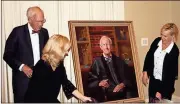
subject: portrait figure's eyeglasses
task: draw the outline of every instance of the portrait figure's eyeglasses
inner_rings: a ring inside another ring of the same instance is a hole
[[[111,44],[101,44],[101,46],[111,46]]]

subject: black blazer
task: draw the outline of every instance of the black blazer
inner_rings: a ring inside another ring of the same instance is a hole
[[[29,66],[32,67],[34,63],[32,47],[31,43],[30,34],[28,28],[28,24],[24,24],[26,25],[19,26],[14,28],[8,38],[6,42],[4,54],[3,58],[10,67],[14,70],[19,70],[20,65],[24,63],[24,64]],[[39,37],[40,51],[40,55],[42,54],[42,50],[44,46],[49,38],[49,37],[47,29],[43,28],[40,30]]]
[[[52,67],[46,62],[42,60],[39,60],[37,64],[34,66],[33,70],[33,74],[31,79],[30,80],[29,84],[28,89],[25,96],[25,102],[28,103],[57,103],[59,102],[57,98],[58,95],[60,90],[62,84],[63,90],[65,94],[68,99],[72,97],[72,92],[77,89],[76,88],[67,78],[65,67],[64,68],[63,62],[57,67],[55,71],[53,71]]]
[[[162,79],[162,86],[159,86],[158,90],[165,96],[172,95],[172,93],[173,93],[175,89],[174,90],[174,85],[175,81],[178,77],[178,62],[179,50],[176,44],[175,43],[171,51],[169,52],[171,53],[166,53],[164,60],[163,66]],[[151,45],[149,51],[148,51],[146,56],[145,59],[144,64],[143,71],[147,71],[148,75],[150,77],[150,81],[151,83],[151,79],[155,77],[153,76],[154,66],[154,54],[157,48],[158,48],[158,44],[161,39],[160,37],[159,37],[155,39]],[[153,86],[150,82],[149,88],[152,88]]]

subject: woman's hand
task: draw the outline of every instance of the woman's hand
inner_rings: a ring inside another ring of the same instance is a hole
[[[83,102],[92,102],[91,98],[86,96],[85,96],[78,91],[79,90],[74,90],[72,93],[72,94]]]
[[[157,92],[156,93],[156,99],[157,97],[160,101],[162,98],[161,93]]]
[[[85,103],[90,102],[92,102],[91,97],[84,96],[83,99],[80,100]]]
[[[148,82],[149,79],[146,71],[144,72],[143,73],[142,81],[145,86],[149,83]]]

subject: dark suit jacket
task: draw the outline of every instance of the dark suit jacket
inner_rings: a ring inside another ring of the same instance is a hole
[[[21,91],[21,87],[23,90],[23,86],[21,85],[27,86],[27,83],[28,79],[26,75],[21,71],[19,71],[19,68],[21,64],[24,64],[30,66],[28,67],[32,67],[35,65],[33,65],[34,63],[33,54],[31,42],[30,35],[28,28],[28,24],[24,24],[26,25],[19,26],[14,28],[10,34],[6,42],[4,54],[3,58],[6,62],[13,70],[13,91],[16,92],[16,90]],[[40,30],[39,37],[40,51],[40,55],[42,54],[42,50],[44,46],[49,38],[48,32],[47,29],[43,28]]]
[[[35,66],[33,70],[33,74],[31,79],[30,80],[27,92],[25,96],[25,102],[30,103],[57,103],[59,102],[57,98],[58,95],[62,84],[63,90],[65,94],[68,99],[72,97],[72,92],[77,89],[75,87],[67,78],[67,77],[64,65],[63,66],[63,62],[57,67],[55,71],[53,71],[52,67],[46,62],[42,60],[40,60]]]
[[[157,48],[158,48],[158,44],[161,39],[160,37],[159,37],[155,39],[151,45],[149,51],[147,53],[144,63],[143,71],[147,71],[148,75],[150,78],[149,89],[149,93],[151,97],[155,97],[154,96],[157,90],[158,91],[165,97],[170,98],[175,89],[174,88],[175,79],[179,78],[178,77],[178,62],[179,50],[176,44],[175,43],[170,53],[166,53],[164,60],[163,66],[162,81],[162,85],[157,88],[154,88],[155,84],[154,86],[153,81],[151,84],[152,79],[154,79],[153,73],[154,69],[154,54]]]
[[[117,83],[115,83],[110,73],[110,71],[105,60],[103,56],[99,57],[97,57],[94,61],[92,65],[91,70],[89,73],[88,84],[88,88],[91,90],[89,91],[96,94],[96,95],[100,93],[102,93],[99,86],[99,82],[103,80],[104,79],[108,79],[110,86],[108,89],[108,92],[113,92],[113,89],[116,87]],[[118,84],[123,83],[124,83],[126,87],[128,84],[128,82],[125,77],[125,73],[124,72],[126,68],[125,63],[125,62],[118,57],[113,54],[112,55],[112,59],[114,68],[117,78],[119,82]],[[97,98],[96,98],[97,100],[99,99]],[[93,96],[92,94],[91,96]]]

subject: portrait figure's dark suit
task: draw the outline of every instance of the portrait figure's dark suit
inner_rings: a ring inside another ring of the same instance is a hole
[[[19,70],[20,65],[23,64],[24,64],[32,68],[33,68],[34,64],[33,52],[32,47],[30,35],[28,27],[28,24],[24,24],[26,25],[19,26],[14,28],[6,41],[5,49],[3,58],[6,62],[12,69],[13,73],[12,72],[12,76],[14,99],[16,103],[16,100],[22,100],[22,102],[24,98],[23,98],[28,86],[29,79],[24,73],[24,72]],[[40,56],[41,58],[42,50],[43,48],[49,38],[48,32],[47,29],[43,28],[42,27],[38,34],[39,36],[39,44]]]
[[[89,92],[91,93],[90,96],[96,99],[100,102],[104,102],[106,100],[110,101],[111,100],[117,100],[126,98],[126,88],[124,88],[118,92],[117,93],[113,93],[113,90],[116,86],[117,85],[123,82],[126,87],[128,85],[128,81],[126,79],[124,71],[127,65],[125,65],[125,62],[118,57],[113,54],[112,55],[112,64],[113,64],[110,68],[110,65],[109,67],[103,55],[101,57],[97,57],[94,61],[91,68],[91,71],[89,72],[88,83]],[[107,88],[106,89],[99,86],[100,81],[107,79],[110,86]],[[114,70],[114,73],[110,73],[113,71],[111,70]],[[106,95],[107,99],[105,97]],[[110,69],[111,67],[112,69]]]
[[[159,37],[155,39],[151,45],[149,51],[148,51],[145,59],[143,71],[147,71],[148,76],[150,77],[149,88],[149,97],[151,97],[155,98],[156,93],[157,91],[161,93],[163,99],[164,98],[171,100],[172,95],[175,90],[174,86],[175,82],[175,81],[178,77],[178,62],[179,50],[176,44],[174,43],[173,47],[170,52],[171,53],[166,53],[163,64],[162,78],[161,85],[157,87],[155,86],[157,85],[153,74],[154,70],[154,54],[157,48],[158,48],[158,44],[161,39],[160,37]]]

